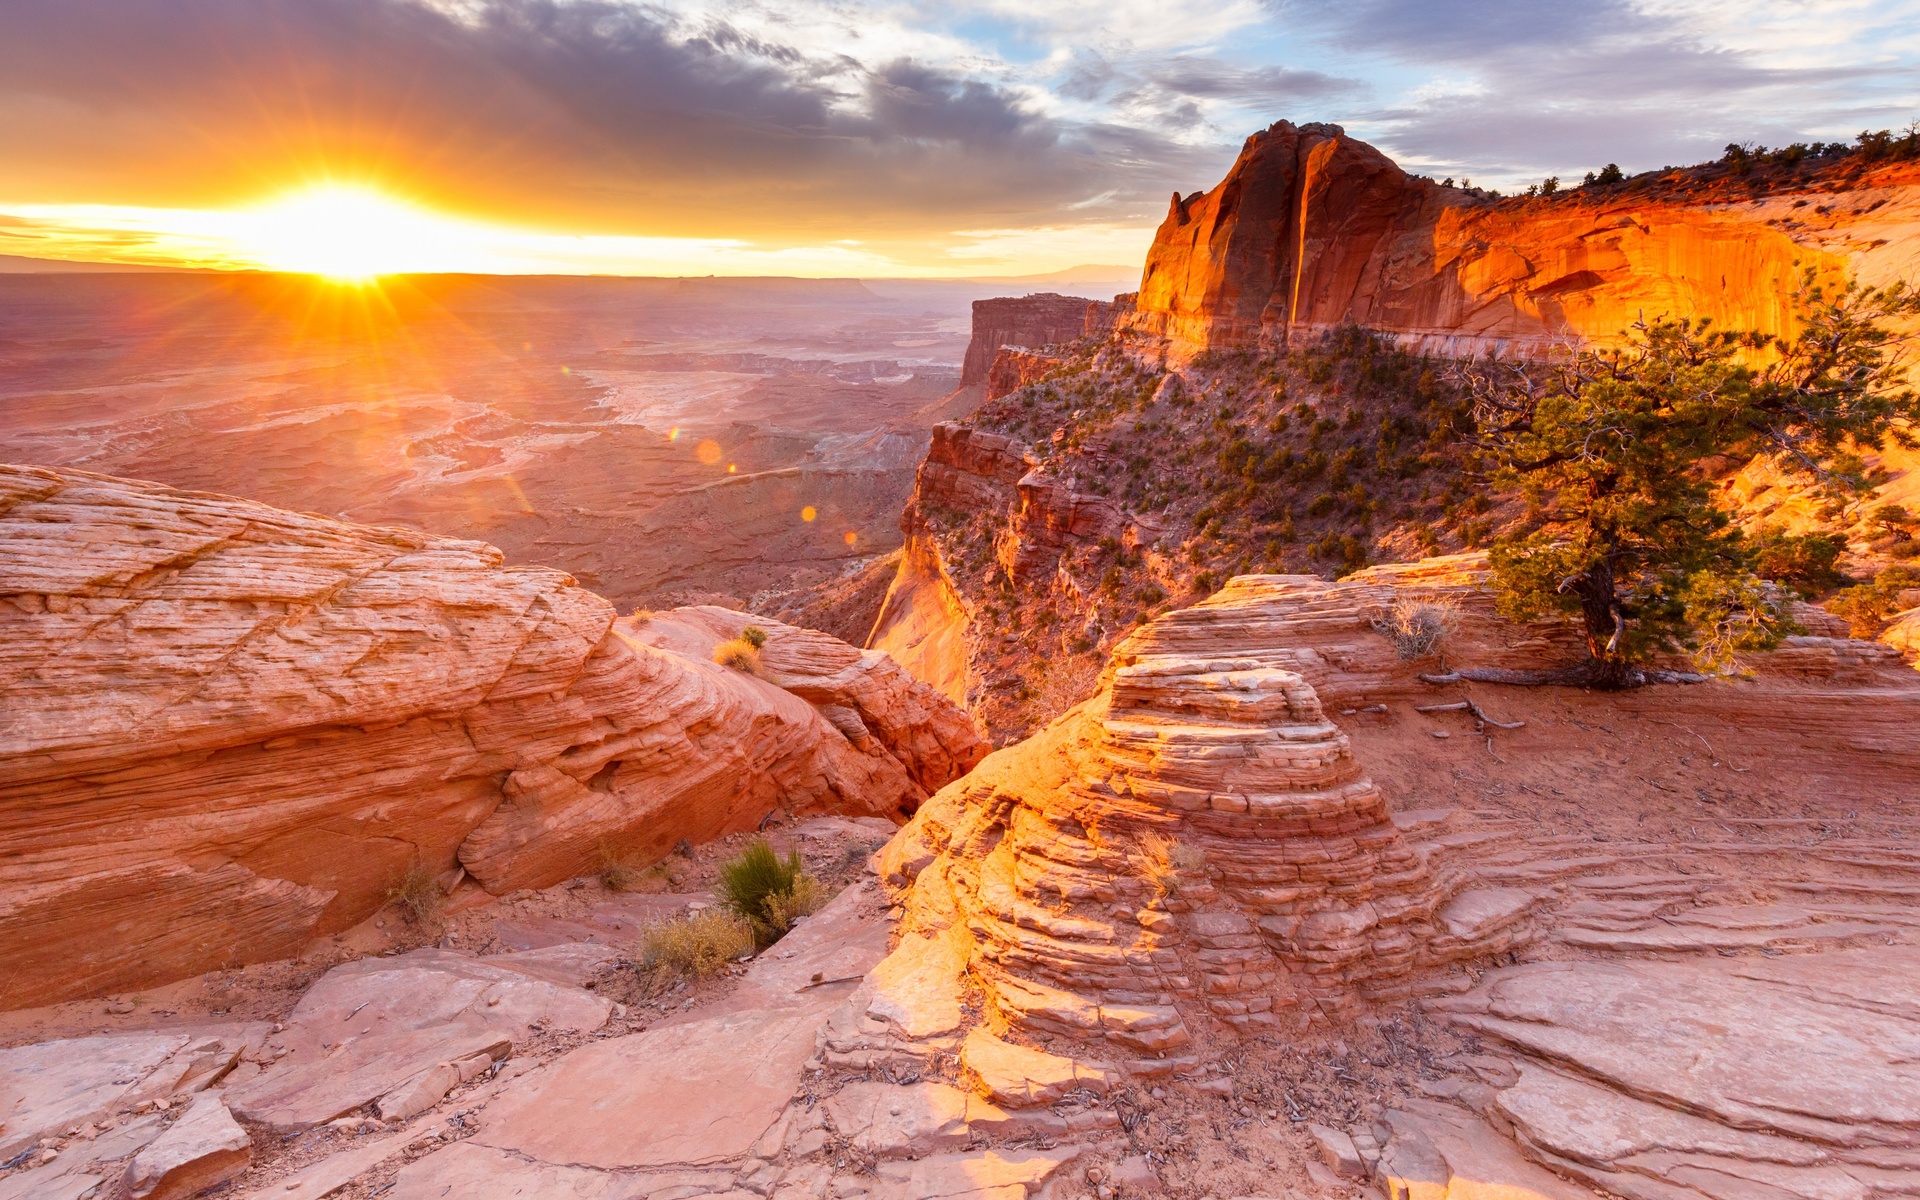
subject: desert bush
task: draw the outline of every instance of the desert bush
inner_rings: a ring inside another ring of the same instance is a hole
[[[386,893],[387,902],[395,906],[408,924],[420,924],[438,916],[444,904],[444,895],[434,874],[423,865],[416,862],[392,882]]]
[[[1392,608],[1374,620],[1374,628],[1388,638],[1393,644],[1399,657],[1404,660],[1416,660],[1434,653],[1449,634],[1458,626],[1458,605],[1450,600],[1434,600],[1416,601],[1402,596],[1396,600]]]
[[[819,882],[807,873],[797,848],[783,858],[763,839],[755,839],[735,858],[721,865],[719,879],[721,891],[730,909],[748,923],[756,939],[763,945],[772,943],[789,930],[797,917],[813,912],[824,899]]]
[[[730,962],[751,953],[754,948],[753,928],[735,913],[722,909],[708,909],[680,915],[645,927],[638,940],[636,966],[655,990],[674,981],[712,976]]]
[[[1155,890],[1158,899],[1177,894],[1183,882],[1200,883],[1206,880],[1206,859],[1204,851],[1160,834],[1149,832],[1136,839],[1143,858],[1142,875]]]
[[[713,661],[723,666],[751,674],[757,674],[761,664],[760,648],[743,637],[723,642],[713,651]]]
[[[757,650],[763,649],[768,639],[768,633],[761,627],[749,624],[745,626],[738,639],[747,643]]]
[[[1837,535],[1824,533],[1794,535],[1766,528],[1752,539],[1756,573],[1764,578],[1794,585],[1806,592],[1819,592],[1851,581],[1836,568],[1837,559],[1846,548],[1845,539]]]
[[[623,892],[639,890],[647,874],[647,869],[634,861],[632,857],[604,839],[599,846],[600,871],[598,877],[603,886],[612,891]]]
[[[1853,637],[1867,639],[1877,638],[1892,616],[1906,607],[1907,593],[1920,587],[1920,568],[1904,565],[1895,565],[1883,570],[1871,582],[1840,590],[1824,604],[1827,610],[1847,620]]]

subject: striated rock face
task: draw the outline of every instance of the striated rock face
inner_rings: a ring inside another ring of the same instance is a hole
[[[1023,296],[980,300],[973,303],[972,336],[962,365],[961,387],[985,382],[999,350],[1004,346],[1033,348],[1080,339],[1088,330],[1094,306],[1104,309],[1102,302],[1050,293],[1040,293]]]
[[[1177,358],[1207,350],[1279,345],[1350,322],[1396,334],[1443,353],[1614,337],[1644,312],[1710,317],[1720,327],[1786,332],[1792,288],[1806,266],[1882,284],[1920,269],[1920,172],[1897,166],[1851,185],[1844,206],[1788,191],[1741,203],[1674,200],[1623,190],[1579,191],[1550,200],[1493,202],[1407,174],[1383,154],[1332,125],[1281,122],[1251,137],[1227,177],[1210,191],[1174,198],[1147,258],[1136,313],[1120,322],[1137,333],[1165,339]]]
[[[1250,1031],[1294,1015],[1338,1010],[1361,998],[1399,995],[1414,970],[1506,948],[1524,932],[1530,898],[1478,888],[1402,834],[1305,677],[1236,652],[1262,645],[1244,618],[1230,636],[1188,653],[1166,647],[1162,622],[1122,645],[1107,689],[1031,740],[993,756],[966,779],[937,795],[884,854],[889,884],[908,891],[910,925],[933,940],[959,939],[946,965],[963,964],[984,987],[1003,1028],[1085,1039],[1087,1056],[1147,1075],[1177,1069],[1195,1017]],[[928,1034],[925,980],[905,984],[896,1009]]]
[[[1018,347],[1002,347],[996,352],[986,379],[985,399],[990,402],[999,399],[1043,378],[1063,364],[1064,358]]]
[[[1028,741],[997,753],[928,802],[881,856],[882,874],[907,905],[902,944],[878,970],[871,1014],[912,1039],[952,1037],[967,1023],[961,998],[972,990],[988,1004],[986,1022],[968,1032],[961,1053],[984,1093],[1007,1105],[1194,1065],[1182,1048],[1215,1027],[1246,1033],[1353,1012],[1360,1005],[1447,988],[1439,968],[1516,948],[1539,935],[1552,870],[1488,868],[1471,850],[1479,838],[1442,833],[1447,814],[1390,813],[1330,710],[1386,712],[1385,701],[1431,705],[1454,699],[1417,678],[1438,661],[1408,662],[1373,624],[1398,600],[1446,602],[1458,615],[1445,644],[1449,664],[1493,667],[1571,661],[1581,652],[1571,632],[1554,623],[1517,627],[1498,618],[1483,587],[1484,556],[1467,555],[1363,572],[1340,584],[1305,576],[1244,576],[1201,605],[1160,618],[1120,643],[1101,691]],[[1756,660],[1758,686],[1738,701],[1754,728],[1826,726],[1855,709],[1862,688],[1886,689],[1877,730],[1897,726],[1916,695],[1910,674],[1888,646],[1808,635]],[[1721,690],[1702,686],[1672,700],[1675,714],[1729,704]],[[1071,1062],[1007,1040],[1068,1037]]]
[[[796,690],[712,664],[714,613],[693,613],[679,651],[654,644],[603,601],[555,570],[506,568],[493,547],[400,530],[356,526],[225,497],[73,472],[0,467],[0,799],[0,1007],[15,1007],[164,981],[231,963],[278,957],[369,916],[408,870],[423,867],[451,886],[463,871],[496,895],[593,870],[610,847],[637,858],[754,825],[771,809],[899,816],[979,756],[964,717],[885,659],[769,621],[769,660],[785,666]]]

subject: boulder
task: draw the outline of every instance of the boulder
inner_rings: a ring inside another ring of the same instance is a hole
[[[0,1008],[32,1005],[169,981],[224,965],[289,956],[313,937],[343,930],[375,911],[410,870],[442,875],[458,867],[497,895],[595,869],[607,845],[638,859],[757,825],[770,809],[896,818],[983,752],[964,714],[884,660],[797,630],[793,677],[826,702],[856,706],[875,739],[857,746],[810,700],[771,681],[651,644],[605,602],[556,570],[507,567],[494,547],[401,529],[359,526],[237,499],[70,471],[0,466],[0,689],[11,701],[0,713],[0,841],[15,851],[0,866]]]
[[[200,1093],[172,1125],[134,1156],[122,1177],[117,1195],[123,1200],[185,1200],[243,1174],[251,1160],[250,1139],[216,1093]]]

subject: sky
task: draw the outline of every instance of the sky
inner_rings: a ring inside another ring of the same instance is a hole
[[[1138,266],[1173,193],[1212,187],[1250,133],[1278,119],[1337,122],[1417,172],[1507,189],[1616,162],[1629,172],[1714,158],[1726,143],[1839,139],[1920,119],[1920,0],[1215,0],[779,0],[0,0],[0,253],[162,264],[275,267],[357,276],[388,270],[952,277],[1041,273],[1087,263]]]

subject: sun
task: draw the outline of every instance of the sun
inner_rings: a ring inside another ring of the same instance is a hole
[[[249,256],[268,269],[312,274],[341,282],[366,283],[381,275],[434,269],[453,230],[453,223],[367,186],[325,184],[289,194],[241,214],[237,239]]]

